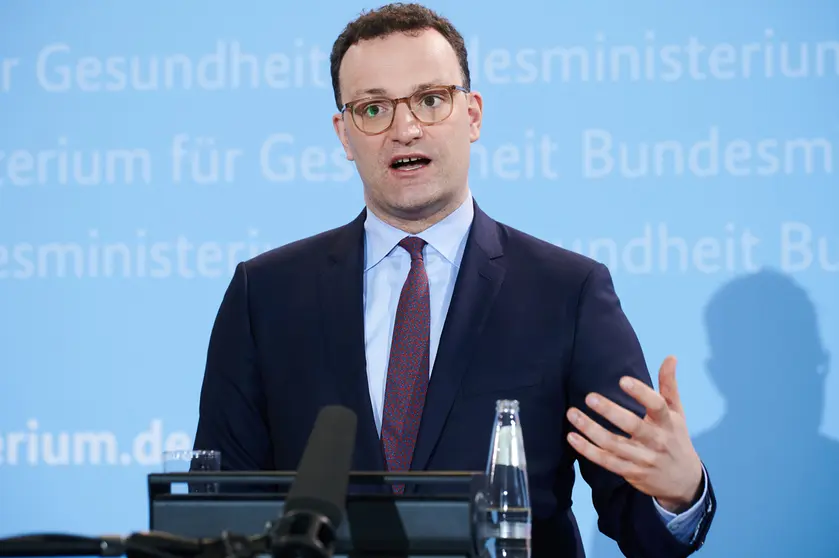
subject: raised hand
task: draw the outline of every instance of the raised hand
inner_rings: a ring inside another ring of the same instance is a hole
[[[659,370],[659,393],[634,378],[622,377],[619,386],[647,409],[644,419],[598,394],[588,394],[585,404],[630,436],[626,437],[611,433],[578,409],[573,407],[568,410],[568,419],[584,436],[572,432],[568,436],[569,443],[582,456],[622,477],[638,490],[655,498],[663,508],[673,513],[679,513],[690,507],[697,497],[703,475],[701,461],[691,442],[675,378],[676,358],[667,357]]]

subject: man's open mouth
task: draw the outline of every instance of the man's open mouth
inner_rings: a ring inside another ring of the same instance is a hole
[[[390,165],[392,169],[406,171],[422,168],[430,164],[431,160],[423,156],[409,156],[405,157],[399,157],[393,159]]]

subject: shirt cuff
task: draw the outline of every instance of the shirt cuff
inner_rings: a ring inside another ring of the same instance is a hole
[[[677,515],[665,509],[653,498],[654,505],[660,516],[673,535],[683,543],[689,544],[704,514],[705,506],[705,502],[708,496],[708,490],[707,473],[703,464],[702,468],[703,474],[703,491],[702,495],[694,505],[688,510]]]

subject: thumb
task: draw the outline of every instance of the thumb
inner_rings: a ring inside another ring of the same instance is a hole
[[[659,372],[659,391],[666,401],[671,410],[675,411],[682,415],[684,414],[683,409],[678,390],[678,385],[676,379],[676,358],[672,356],[668,356],[661,365]]]

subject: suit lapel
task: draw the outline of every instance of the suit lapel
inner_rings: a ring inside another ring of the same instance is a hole
[[[356,442],[357,451],[353,460],[353,469],[358,470],[382,470],[384,461],[369,396],[366,366],[363,302],[364,232],[363,224],[367,213],[363,210],[360,215],[338,233],[320,275],[321,322],[324,329],[327,372],[335,377],[343,404],[355,412],[358,419]]]
[[[411,467],[412,470],[424,470],[441,433],[459,388],[461,380],[483,330],[486,319],[503,282],[505,270],[496,259],[504,255],[498,235],[496,223],[480,210],[475,203],[475,214],[444,327],[429,385],[418,438]]]

